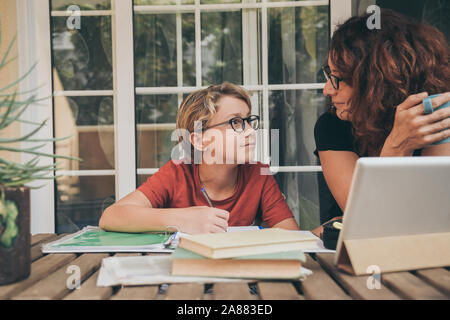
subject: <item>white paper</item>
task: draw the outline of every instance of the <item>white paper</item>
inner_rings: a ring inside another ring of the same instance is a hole
[[[187,283],[192,282],[201,283],[224,282],[239,282],[243,281],[248,282],[252,280],[248,280],[223,278],[201,277],[171,276],[172,264],[172,260],[170,256],[147,256],[125,257],[114,257],[104,258],[97,281],[97,286],[133,285],[146,285],[170,283]]]
[[[257,230],[262,229],[258,226],[238,226],[234,227],[228,227],[227,232],[241,232],[246,231]]]
[[[190,283],[188,282],[203,283],[230,282],[253,282],[257,279],[238,279],[230,278],[198,277],[176,276],[171,275],[172,265],[172,261],[171,256],[143,256],[121,257],[111,257],[102,259],[102,264],[97,281],[97,286],[133,285],[148,285],[176,283]],[[301,267],[301,273],[302,275],[301,280],[312,274],[311,270]]]
[[[337,251],[325,248],[322,240],[311,232],[312,231],[300,230],[293,230],[290,232],[298,232],[303,234],[307,236],[312,236],[316,238],[316,244],[311,246],[310,248],[306,248],[302,250],[305,253],[334,253]]]

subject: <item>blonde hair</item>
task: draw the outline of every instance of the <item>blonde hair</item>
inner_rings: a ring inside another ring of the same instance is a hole
[[[246,91],[239,86],[231,83],[226,82],[220,85],[216,85],[193,92],[182,102],[178,111],[176,125],[178,136],[178,140],[185,153],[186,158],[189,154],[193,158],[196,149],[191,145],[189,138],[190,133],[195,132],[199,132],[209,124],[212,117],[217,111],[217,104],[220,99],[225,96],[232,96],[245,102],[251,111],[251,101]]]

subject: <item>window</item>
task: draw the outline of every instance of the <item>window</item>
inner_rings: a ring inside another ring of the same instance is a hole
[[[58,154],[79,157],[84,161],[64,161],[61,166],[66,170],[56,182],[56,215],[55,220],[57,233],[73,232],[86,225],[97,225],[103,209],[114,201],[115,192],[114,115],[114,96],[112,34],[111,4],[109,0],[98,1],[74,1],[52,0],[51,5],[52,12],[51,22],[54,104],[54,130],[56,138],[71,136],[70,139],[55,142],[55,151]],[[79,17],[80,25],[70,29],[66,9],[74,3],[83,15]]]
[[[197,1],[160,5],[158,1],[146,0],[134,0],[134,34],[135,58],[138,185],[170,159],[173,143],[170,143],[171,132],[175,127],[176,111],[184,96],[198,88],[227,81],[241,85],[250,91],[254,110],[252,112],[261,115],[263,129],[279,129],[279,170],[284,172],[275,176],[283,192],[287,195],[288,203],[304,229],[319,224],[317,182],[314,171],[320,171],[313,154],[314,149],[313,128],[316,118],[326,109],[325,100],[321,92],[324,80],[319,68],[324,63],[328,47],[329,31],[329,1],[295,1],[287,2],[225,1]],[[270,134],[260,136],[260,147],[259,160],[269,163],[274,150],[269,150]]]
[[[55,142],[55,153],[82,157],[82,162],[66,161],[61,176],[55,183],[55,229],[58,233],[75,231],[88,224],[96,225],[104,208],[133,190],[167,161],[176,142],[171,140],[178,106],[190,92],[210,85],[228,81],[241,85],[250,92],[253,106],[252,113],[261,115],[262,125],[258,139],[258,160],[272,165],[278,172],[275,177],[302,228],[310,229],[319,223],[317,180],[316,175],[321,169],[313,155],[314,148],[313,127],[317,117],[327,108],[322,93],[324,79],[319,69],[325,60],[330,36],[330,14],[343,11],[333,0],[291,1],[223,0],[77,0],[50,0],[50,20],[54,121],[55,137],[72,136],[67,140]],[[80,28],[68,28],[68,18],[80,17]],[[270,145],[270,130],[276,130],[280,143]],[[78,11],[67,11],[72,4]]]

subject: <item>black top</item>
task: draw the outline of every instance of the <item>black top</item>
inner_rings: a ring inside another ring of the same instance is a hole
[[[336,150],[337,151],[351,151],[357,153],[354,147],[354,138],[352,132],[352,127],[350,122],[339,119],[336,115],[328,111],[320,116],[315,125],[314,132],[316,147],[314,154],[318,157],[318,151]],[[322,224],[335,217],[343,215],[342,211],[333,196],[327,185],[322,172],[318,174],[319,195],[320,203],[320,223]]]
[[[334,113],[328,111],[321,115],[315,124],[314,133],[316,148],[314,153],[318,158],[318,151],[325,151],[329,150],[342,151],[348,151],[355,152],[359,157],[368,156],[366,155],[360,155],[357,151],[354,145],[354,137],[352,133],[352,127],[350,122],[339,119]],[[319,187],[320,211],[320,220],[322,224],[335,217],[343,215],[342,211],[330,191],[323,176],[323,173],[319,173],[318,177]],[[415,150],[413,155],[415,156],[420,155],[420,150]]]
[[[357,153],[354,147],[354,138],[352,132],[352,127],[350,122],[339,119],[336,115],[330,112],[326,112],[320,116],[315,125],[314,130],[314,134],[316,146],[315,155],[318,156],[318,151],[336,150],[337,151],[351,151]]]

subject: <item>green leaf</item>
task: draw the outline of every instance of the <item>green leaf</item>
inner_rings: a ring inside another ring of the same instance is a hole
[[[28,139],[25,141],[23,142],[53,142],[62,141],[72,137],[74,135],[72,135],[68,136],[59,138],[39,139]]]
[[[33,97],[29,97],[31,98],[27,99],[25,104],[21,107],[19,107],[15,108],[19,110],[19,112],[11,118],[8,119],[8,121],[2,121],[2,124],[0,124],[0,130],[8,126],[15,121],[19,119],[19,118],[26,110],[34,100],[34,98]],[[13,113],[15,111],[14,109]],[[19,109],[22,108],[21,110]]]
[[[15,238],[17,237],[18,233],[18,228],[15,222],[16,221],[7,220],[6,223],[6,227],[0,239],[0,244],[7,248],[11,247]]]
[[[1,62],[0,63],[0,68],[4,67],[6,58],[7,58],[16,40],[17,36],[16,34],[11,41],[9,45]]]
[[[5,63],[1,66],[4,67],[10,63],[14,61],[18,58],[18,56],[14,56],[14,57],[4,62]]]
[[[18,214],[18,209],[15,203],[11,200],[7,200],[5,204],[6,214],[4,217],[4,224],[6,227],[3,233],[0,238],[0,244],[8,248],[12,246],[14,240],[18,234],[18,229],[16,221]],[[0,201],[2,203],[4,201]]]
[[[22,95],[27,94],[29,93],[38,91],[39,89],[45,86],[46,85],[41,85],[35,88],[31,89],[25,91],[17,92],[17,95],[21,96]],[[6,94],[0,94],[0,97],[5,97],[13,95],[10,93],[4,93]]]
[[[14,152],[23,152],[31,154],[37,155],[54,158],[58,158],[71,160],[80,161],[84,161],[81,159],[76,157],[57,155],[49,154],[38,152],[32,151],[25,149],[21,149],[9,147],[0,146],[0,150],[2,150]]]
[[[9,200],[7,200],[6,203],[7,219],[11,219],[15,220],[18,215],[18,209],[16,205],[13,201]]]
[[[6,219],[6,214],[7,216],[6,210],[6,206],[3,201],[0,201],[0,215],[4,218],[2,219]]]
[[[23,141],[27,140],[27,138],[35,134],[47,123],[48,119],[45,119],[40,125],[40,126],[29,133],[23,136],[18,138],[4,139],[0,139],[0,143],[10,143]],[[30,141],[29,138],[28,141]]]
[[[12,87],[13,87],[27,77],[33,70],[36,66],[37,64],[36,62],[30,69],[29,71],[28,71],[18,79],[17,80],[2,88],[0,88],[0,92],[2,92]]]
[[[8,104],[9,99],[7,97],[5,100],[8,105],[6,112],[2,116],[2,120],[0,122],[0,128],[2,127],[7,120],[8,119],[8,115],[12,112],[13,108],[13,103],[15,99],[16,95],[16,93],[15,92],[11,99],[11,102]]]

